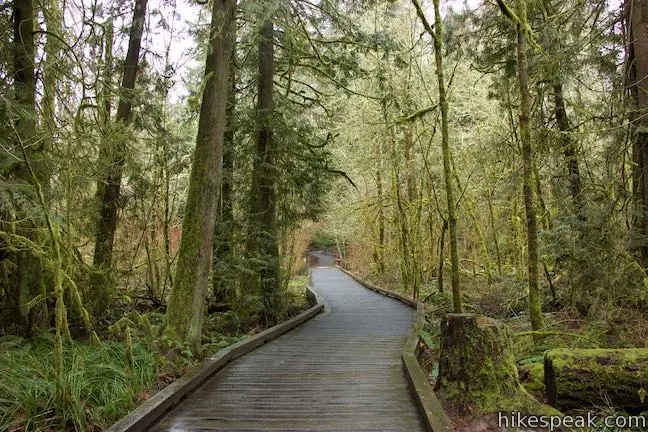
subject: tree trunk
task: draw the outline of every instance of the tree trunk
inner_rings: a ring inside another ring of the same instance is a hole
[[[104,173],[98,180],[97,193],[100,202],[99,217],[96,229],[93,262],[94,266],[99,270],[107,271],[111,267],[114,238],[117,225],[117,216],[121,184],[127,149],[126,142],[114,142],[110,128],[106,129],[100,153],[100,159],[104,165],[101,167]],[[121,86],[121,91],[115,120],[118,127],[128,127],[132,119],[132,96],[138,72],[140,50],[146,13],[147,0],[135,0],[133,17]],[[110,291],[107,280],[98,280],[95,284],[95,296],[97,307],[97,313],[103,311],[110,301]],[[106,53],[108,59],[111,54]]]
[[[213,253],[213,270],[212,274],[213,292],[216,303],[226,304],[230,307],[234,306],[236,295],[235,281],[229,276],[232,256],[234,236],[233,237],[234,223],[232,187],[235,151],[235,127],[234,120],[236,105],[235,49],[233,47],[230,60],[229,91],[226,112],[226,129],[224,134],[222,175],[220,199],[218,201],[218,215],[215,227]],[[237,38],[234,33],[233,40]]]
[[[648,176],[645,171],[648,166],[648,117],[646,113],[648,106],[648,55],[648,6],[647,2],[627,0],[625,4],[628,30],[629,68],[630,91],[634,108],[630,113],[630,118],[635,134],[633,146],[633,191],[636,213],[635,226],[641,237],[638,247],[639,255],[644,268],[648,268]]]
[[[107,129],[110,122],[112,106],[111,89],[113,66],[113,50],[114,28],[113,19],[111,16],[104,24],[105,31],[104,36],[104,59],[101,72],[103,80],[101,88],[100,99],[101,100],[100,111],[101,126],[105,133],[109,133]],[[102,190],[98,187],[97,193],[100,198],[99,192]]]
[[[235,21],[235,0],[214,0],[210,33],[210,46],[206,60],[205,73],[206,84],[203,91],[196,144],[193,159],[187,202],[174,285],[169,301],[165,321],[165,337],[169,340],[183,340],[195,348],[199,348],[212,252],[214,228],[221,177],[223,140],[226,127],[226,111],[228,86]]]
[[[444,262],[445,236],[448,229],[448,221],[444,219],[441,230],[439,252],[439,259],[437,279],[437,285],[440,293],[444,292],[443,280],[444,270]]]
[[[44,144],[37,139],[36,81],[34,67],[35,50],[34,33],[34,8],[32,0],[15,0],[13,4],[14,8],[14,75],[13,79],[16,104],[19,108],[18,118],[15,124],[15,141],[17,149],[25,148],[25,156],[29,158],[37,181],[41,183],[44,171],[42,151]],[[17,251],[16,275],[14,293],[14,301],[9,302],[19,310],[10,313],[18,317],[29,336],[34,329],[47,327],[47,313],[44,299],[46,290],[43,281],[41,260],[30,250]],[[17,225],[17,233],[39,244],[38,221],[28,219]],[[28,184],[32,182],[32,175],[25,160],[16,168],[15,175],[19,182]],[[42,296],[42,299],[31,307],[27,305],[37,296]]]
[[[576,214],[581,218],[583,217],[582,213],[583,201],[581,194],[581,184],[580,173],[576,150],[574,141],[570,135],[570,128],[569,121],[567,116],[563,94],[563,86],[559,81],[553,84],[554,104],[554,114],[556,118],[556,124],[560,132],[560,145],[564,156],[569,178],[569,189]]]
[[[393,125],[389,121],[387,109],[387,101],[384,97],[381,103],[384,124],[389,129],[387,134],[389,147],[391,196],[395,205],[397,216],[394,221],[399,237],[399,247],[398,265],[401,281],[403,286],[406,291],[412,290],[414,298],[416,299],[417,287],[414,282],[413,266],[411,264],[412,258],[410,248],[410,230],[408,216],[404,205],[400,183],[399,163],[396,148],[396,139]]]
[[[648,398],[645,398],[648,384],[648,349],[553,349],[545,352],[545,384],[549,403],[559,409],[568,409],[598,406],[611,406],[617,410],[624,410],[637,413],[648,410]]]
[[[383,162],[383,144],[382,140],[376,140],[378,144],[377,146],[378,164],[376,171],[376,180],[377,198],[376,203],[377,207],[378,231],[378,244],[374,246],[373,257],[374,255],[374,261],[378,275],[382,275],[385,273],[384,254],[385,230],[385,221],[383,203],[383,182],[382,178]]]
[[[532,147],[530,118],[531,102],[528,85],[527,40],[527,8],[525,0],[516,0],[517,12],[520,21],[517,26],[517,56],[518,74],[521,99],[519,116],[523,166],[523,189],[527,231],[527,261],[529,298],[529,308],[532,330],[538,330],[542,328],[542,318],[541,301],[539,288],[537,242],[537,227],[533,191],[534,184],[533,161],[534,156]]]
[[[58,2],[54,0],[47,0],[44,5],[43,11],[47,32],[44,51],[46,55],[46,60],[43,67],[42,79],[43,83],[43,96],[42,100],[43,124],[46,130],[46,148],[51,149],[54,144],[57,129],[56,118],[56,96],[57,86],[61,72],[61,66],[59,62],[61,54],[62,42],[58,39],[62,37],[62,31],[63,13]],[[42,184],[44,189],[47,190],[49,185],[50,170],[43,170]]]
[[[457,243],[456,227],[457,223],[452,178],[451,156],[450,152],[448,119],[449,105],[447,99],[443,66],[442,45],[443,41],[442,26],[442,18],[440,12],[440,0],[433,0],[435,18],[434,29],[430,26],[418,1],[412,0],[418,16],[422,22],[426,30],[433,39],[434,45],[437,81],[438,81],[439,103],[441,115],[442,149],[448,218],[447,218],[450,241],[451,269],[451,279],[453,303],[453,309],[455,313],[462,313],[461,293],[459,281],[459,261]]]
[[[552,409],[539,403],[524,390],[519,381],[514,351],[508,327],[500,322],[483,316],[472,314],[450,314],[441,322],[441,347],[437,388],[441,396],[452,405],[462,410],[475,410],[480,413],[490,413],[500,411],[521,411],[528,414],[539,414]]]
[[[491,265],[491,261],[485,237],[475,214],[474,204],[469,196],[464,195],[464,200],[466,204],[466,210],[474,225],[478,240],[480,249],[488,284],[491,284],[493,280]],[[453,158],[451,158],[452,171],[459,190],[463,190],[460,178],[456,169]]]
[[[500,248],[499,249],[498,233],[495,226],[495,219],[492,201],[492,191],[488,187],[487,194],[487,201],[489,213],[489,217],[490,225],[493,237],[493,241],[495,248],[497,263],[499,277],[503,275],[502,270],[502,264]]]
[[[263,300],[263,309],[262,319],[265,325],[276,324],[284,315],[280,287],[280,267],[278,245],[278,230],[276,216],[276,174],[274,166],[277,154],[276,145],[273,138],[272,117],[274,108],[273,93],[274,63],[274,34],[273,21],[265,11],[259,30],[258,52],[259,56],[258,83],[258,95],[256,111],[257,119],[257,137],[252,184],[252,209],[248,247],[248,256],[259,255],[264,262],[257,269],[252,288],[258,287]]]
[[[448,117],[449,105],[447,100],[443,66],[442,47],[443,36],[442,33],[442,18],[440,12],[440,0],[434,0],[435,24],[435,29],[433,37],[434,41],[436,69],[439,91],[439,104],[441,111],[442,150],[443,156],[444,175],[446,190],[446,197],[448,209],[448,222],[451,260],[451,280],[453,299],[453,309],[455,313],[462,313],[461,293],[459,281],[459,261],[457,243],[457,222],[452,181],[451,157],[450,153]]]

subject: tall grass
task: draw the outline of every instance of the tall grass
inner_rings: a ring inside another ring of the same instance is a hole
[[[55,367],[53,349],[53,338],[45,336],[27,342],[17,338],[0,340],[0,431],[95,431],[102,430],[134,408],[146,396],[163,364],[162,358],[141,344],[134,344],[133,349],[134,366],[131,370],[126,355],[126,346],[119,342],[104,342],[99,347],[78,343],[66,346],[64,350],[65,361],[63,387],[57,394],[55,382]]]

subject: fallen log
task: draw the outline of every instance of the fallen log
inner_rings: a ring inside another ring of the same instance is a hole
[[[556,410],[537,401],[520,384],[509,330],[507,326],[501,322],[476,314],[448,314],[441,324],[441,349],[437,389],[441,397],[449,404],[463,411],[479,412],[485,414],[500,411],[519,411],[529,414],[545,415],[560,414]]]
[[[616,409],[631,412],[640,412],[648,410],[648,353],[648,349],[551,349],[544,354],[544,368],[546,392],[550,404],[559,409],[567,409],[591,406],[611,406]]]

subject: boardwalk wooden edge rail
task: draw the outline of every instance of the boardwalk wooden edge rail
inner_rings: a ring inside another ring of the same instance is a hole
[[[315,300],[315,305],[298,315],[277,325],[221,350],[213,357],[193,367],[175,381],[160,391],[110,427],[104,432],[143,432],[168,411],[175,406],[207,380],[233,360],[249,352],[282,335],[312,318],[325,309],[325,300],[307,284],[308,297]]]
[[[338,268],[368,289],[402,302],[416,309],[416,318],[409,336],[401,352],[401,357],[405,370],[423,417],[427,429],[431,432],[448,432],[454,430],[448,417],[434,392],[417,360],[416,352],[421,330],[423,329],[425,320],[425,310],[422,302],[413,300],[395,292],[378,287],[364,280],[354,273],[338,266]]]

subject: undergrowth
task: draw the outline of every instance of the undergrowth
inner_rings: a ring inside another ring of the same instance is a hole
[[[0,337],[0,431],[14,432],[67,431],[92,432],[104,430],[186,371],[188,367],[228,346],[262,330],[258,314],[232,311],[214,313],[206,316],[200,353],[195,353],[187,346],[177,341],[161,342],[160,337],[164,316],[156,312],[142,313],[133,310],[125,312],[102,332],[102,342],[98,345],[76,341],[64,346],[63,386],[58,392],[56,380],[53,334],[47,333],[27,339],[11,335]],[[305,290],[306,278],[300,277],[289,282],[285,300],[288,316],[294,316],[310,306]],[[132,366],[129,360],[125,334],[127,327],[132,335]]]
[[[55,383],[55,367],[53,349],[53,339],[49,334],[27,341],[14,337],[4,337],[0,342],[0,430],[13,431],[46,431],[59,430],[92,431],[102,430],[132,409],[152,392],[155,379],[166,362],[166,358],[156,354],[139,342],[133,345],[133,366],[132,370],[126,356],[126,346],[120,342],[107,341],[98,346],[76,342],[64,348],[64,377],[61,392],[57,394]]]

